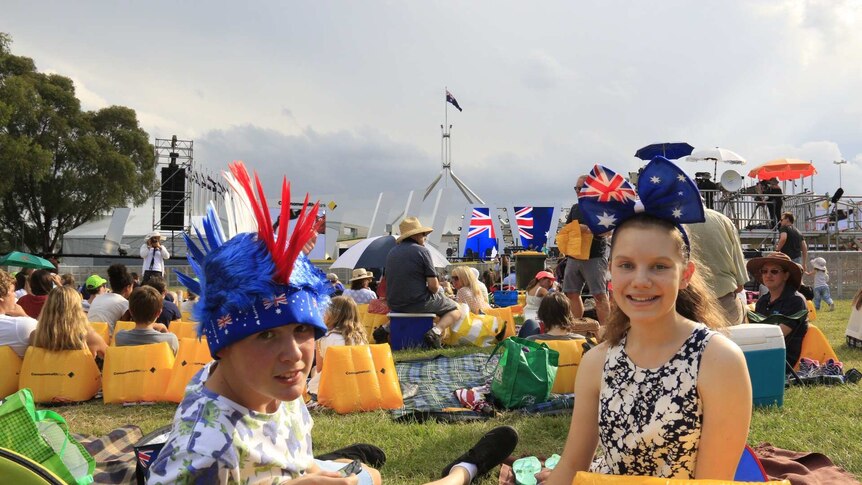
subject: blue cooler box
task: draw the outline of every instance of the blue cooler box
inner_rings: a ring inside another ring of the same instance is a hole
[[[785,384],[786,354],[784,338],[779,326],[766,324],[744,324],[729,327],[729,338],[733,341],[743,350],[751,380],[753,396],[753,403],[755,407],[772,405],[783,406],[783,401]]]
[[[435,314],[431,313],[389,313],[390,325],[390,345],[393,350],[400,350],[406,348],[419,348],[426,347],[423,337],[426,332],[432,328]]]

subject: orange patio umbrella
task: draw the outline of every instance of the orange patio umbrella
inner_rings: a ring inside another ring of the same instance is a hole
[[[749,173],[749,177],[753,177],[762,180],[766,180],[774,177],[781,181],[793,180],[813,175],[817,173],[816,169],[811,162],[798,159],[783,158],[770,161],[752,169]]]

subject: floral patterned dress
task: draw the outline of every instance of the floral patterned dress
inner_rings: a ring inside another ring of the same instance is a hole
[[[653,476],[667,478],[693,478],[702,426],[702,402],[697,390],[698,372],[702,354],[709,340],[716,333],[699,323],[677,353],[665,364],[653,370],[636,366],[625,352],[626,336],[617,345],[608,349],[603,371],[599,402],[599,434],[601,447],[591,467],[591,471],[605,474]]]
[[[302,399],[282,403],[276,412],[269,414],[255,412],[209,390],[204,385],[214,363],[210,363],[195,376],[187,388],[186,393],[174,416],[173,428],[164,447],[150,467],[149,484],[201,483],[238,484],[276,484],[302,475],[313,463],[311,432],[313,422]]]

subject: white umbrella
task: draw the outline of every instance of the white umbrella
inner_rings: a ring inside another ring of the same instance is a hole
[[[336,260],[330,267],[332,269],[343,268],[347,269],[362,268],[377,268],[381,269],[385,268],[386,259],[390,250],[396,245],[396,237],[389,235],[368,238],[355,244],[342,254]],[[431,255],[433,265],[437,268],[445,268],[450,264],[444,255],[431,245],[427,244],[425,246],[429,251]]]
[[[738,154],[730,150],[722,148],[717,147],[713,148],[696,150],[684,159],[688,162],[693,162],[710,161],[714,163],[714,169],[713,180],[717,177],[717,162],[741,165],[746,163],[746,160]]]

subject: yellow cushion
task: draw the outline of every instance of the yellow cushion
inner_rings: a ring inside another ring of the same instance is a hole
[[[181,338],[179,342],[179,348],[177,353],[165,396],[166,401],[180,403],[184,395],[185,389],[191,379],[200,369],[213,360],[205,337],[200,340],[193,338]]]
[[[462,310],[463,316],[461,320],[449,328],[449,332],[444,341],[449,345],[471,345],[479,347],[484,347],[496,344],[496,336],[503,328],[503,324],[493,315],[480,315],[464,312],[465,305],[462,304]]]
[[[380,326],[389,322],[389,319],[387,315],[373,313],[369,313],[368,310],[369,304],[357,304],[358,315],[359,319],[362,324],[367,336],[371,336],[374,330]]]
[[[514,320],[513,307],[504,307],[500,308],[493,308],[484,310],[486,314],[495,316],[501,324],[505,326],[505,332],[503,338],[504,339],[515,335],[515,325]]]
[[[106,344],[109,344],[111,341],[110,328],[107,322],[89,322],[90,327],[92,328],[102,337]]]
[[[329,347],[325,355],[319,386],[318,401],[323,405],[332,409],[341,414],[359,411],[369,411],[379,409],[396,409],[404,406],[399,382],[395,369],[391,349],[388,344],[375,345],[339,346]]]
[[[175,334],[178,339],[190,338],[191,339],[197,339],[197,329],[198,323],[189,321],[178,320],[170,323],[169,330],[170,332]]]
[[[22,360],[12,348],[7,346],[0,346],[0,374],[0,399],[17,392],[19,388],[19,377],[22,364]]]
[[[26,351],[21,369],[19,381],[19,388],[30,388],[35,402],[44,402],[86,401],[94,397],[101,383],[101,376],[92,354],[86,350],[51,351],[31,346]]]
[[[133,330],[135,327],[135,322],[127,321],[117,321],[114,327],[110,344],[111,346],[115,346],[115,337],[118,332],[122,331]]]
[[[814,302],[811,300],[806,300],[806,305],[809,312],[807,316],[808,318],[808,322],[812,322],[816,320],[817,316],[816,307],[815,309]]]
[[[552,393],[556,393],[561,394],[574,392],[575,381],[579,365],[583,355],[583,345],[587,339],[575,339],[573,340],[536,340],[549,346],[548,347],[559,352],[559,360],[557,372],[552,390]]]
[[[809,323],[807,332],[803,339],[800,354],[800,359],[804,357],[815,360],[821,363],[825,363],[828,359],[839,360],[834,350],[829,343],[826,337],[819,328]],[[794,369],[798,370],[798,361]]]
[[[735,484],[740,485],[757,483],[771,485],[791,485],[788,480],[761,482],[739,482],[731,480],[687,479],[673,479],[652,477],[634,476],[623,476],[607,475],[585,472],[577,472],[572,484],[575,485],[731,485]]]
[[[103,386],[103,397],[105,403],[116,403],[150,401],[164,401],[166,391],[171,375],[175,359],[170,347],[165,341],[161,343],[135,346],[108,347],[103,368],[104,381]]]
[[[579,260],[588,260],[593,236],[589,231],[582,232],[579,221],[572,221],[563,227],[558,233],[555,240],[560,253]]]

